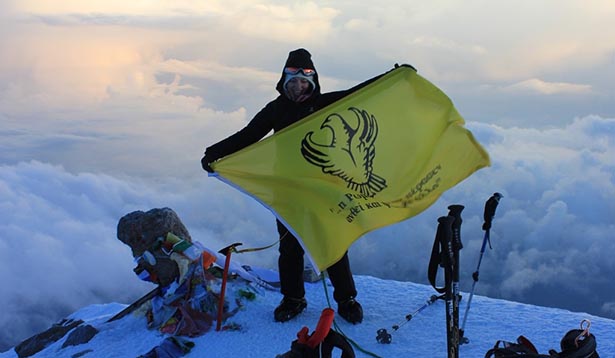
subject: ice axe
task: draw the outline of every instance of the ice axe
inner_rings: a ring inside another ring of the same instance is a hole
[[[223,272],[222,281],[219,298],[218,311],[216,331],[220,331],[221,327],[224,305],[224,300],[226,285],[230,263],[231,256],[232,252],[236,252],[236,247],[242,245],[242,243],[234,243],[218,251],[221,254],[225,255],[225,264]]]

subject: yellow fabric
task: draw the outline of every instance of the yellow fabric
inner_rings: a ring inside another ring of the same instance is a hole
[[[367,232],[417,215],[435,202],[441,194],[481,168],[490,165],[489,156],[464,126],[464,121],[445,94],[410,68],[403,66],[388,73],[373,83],[263,140],[224,158],[212,166],[219,178],[255,198],[272,211],[300,240],[318,269],[323,270],[339,260],[354,241]]]

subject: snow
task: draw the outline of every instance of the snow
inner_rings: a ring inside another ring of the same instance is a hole
[[[382,357],[446,357],[445,303],[440,299],[408,321],[404,318],[425,304],[435,291],[431,286],[399,281],[384,280],[368,276],[355,276],[360,301],[364,309],[364,321],[356,326],[336,317],[337,326],[364,350]],[[596,337],[600,357],[615,357],[615,320],[553,308],[535,306],[474,295],[466,326],[466,336],[471,342],[460,346],[460,357],[481,357],[499,340],[515,341],[520,334],[532,340],[540,353],[547,354],[550,348],[559,350],[559,341],[568,330],[578,328],[583,319],[591,320],[591,331]],[[241,325],[240,331],[215,331],[215,327],[201,337],[189,338],[196,346],[184,357],[274,357],[289,350],[291,342],[302,327],[306,326],[313,331],[323,309],[328,307],[327,296],[332,297],[332,288],[327,280],[327,290],[321,282],[306,284],[307,310],[293,320],[283,323],[274,322],[272,312],[281,299],[279,292],[258,287],[256,300],[245,301],[245,307],[227,321]],[[85,352],[82,356],[88,358],[135,357],[146,353],[161,343],[166,336],[155,330],[147,330],[143,309],[114,322],[106,323],[108,319],[124,308],[124,304],[112,303],[83,307],[68,318],[81,319],[100,331],[90,342],[77,346],[61,347],[68,334],[37,354],[36,358],[62,358]],[[381,344],[376,341],[376,331],[384,327],[392,336],[392,344]],[[470,293],[462,292],[463,299],[460,309],[460,321],[465,311],[465,302]],[[0,358],[14,358],[18,355],[13,349],[0,354]],[[356,357],[369,357],[369,355],[355,348]],[[334,357],[339,357],[340,351],[334,351]],[[402,324],[397,331],[391,327]]]

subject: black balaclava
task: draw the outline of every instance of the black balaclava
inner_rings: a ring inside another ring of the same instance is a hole
[[[288,67],[292,67],[308,69],[312,69],[316,72],[313,76],[313,82],[315,86],[312,95],[320,93],[320,87],[318,79],[318,74],[313,63],[311,59],[311,55],[306,49],[300,48],[290,52],[287,59],[283,69],[281,77],[276,86],[276,90],[281,94],[285,96],[285,92],[283,87],[285,82],[284,68]]]

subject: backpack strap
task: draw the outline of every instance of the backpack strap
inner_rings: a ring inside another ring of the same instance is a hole
[[[436,235],[432,248],[432,251],[428,267],[428,279],[433,288],[440,293],[445,293],[452,284],[452,276],[453,264],[450,249],[449,249],[452,244],[449,240],[451,239],[451,235],[446,235],[451,233],[454,217],[450,216],[438,218],[439,224],[437,228]],[[440,287],[437,286],[436,281],[439,266],[444,269],[444,286]]]
[[[522,335],[517,338],[517,343],[524,346],[525,347],[531,352],[537,354],[538,354],[538,352],[536,348],[532,342],[527,338],[524,336]]]
[[[355,353],[352,347],[348,341],[340,334],[334,330],[330,330],[327,336],[321,345],[321,357],[326,358],[331,358],[333,349],[336,348],[340,349],[342,352],[341,358],[355,358]]]
[[[493,348],[486,352],[485,358],[550,358],[549,355],[540,355],[531,341],[523,336],[519,336],[516,343],[500,340],[497,341]]]

